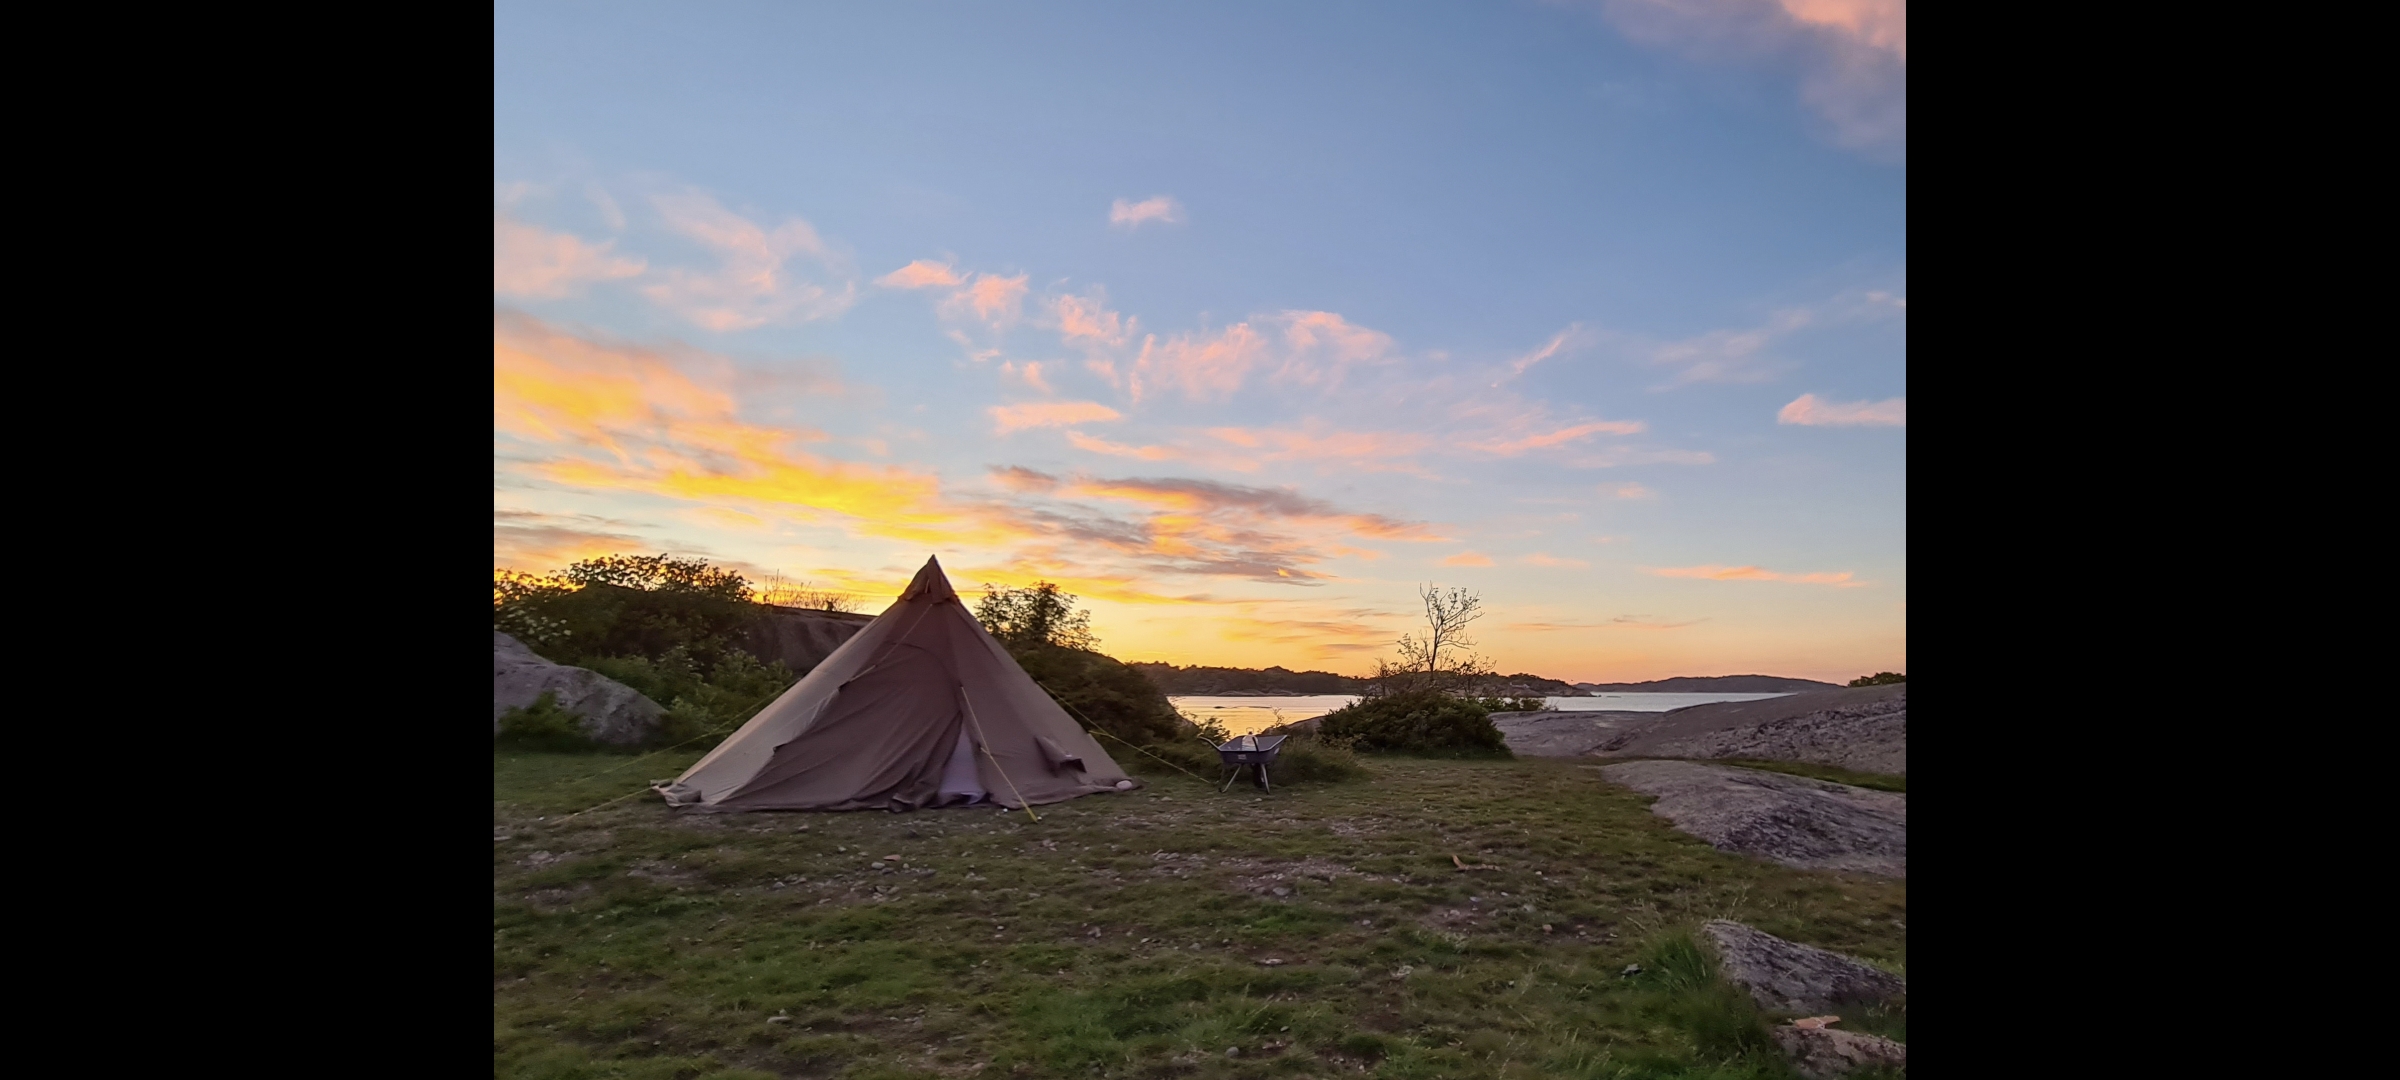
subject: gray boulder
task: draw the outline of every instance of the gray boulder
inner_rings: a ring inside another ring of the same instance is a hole
[[[1800,1028],[1781,1026],[1771,1030],[1774,1040],[1787,1056],[1795,1072],[1809,1080],[1831,1080],[1864,1068],[1883,1067],[1906,1069],[1906,1045],[1885,1038],[1825,1028]]]
[[[557,705],[582,717],[578,725],[588,738],[615,745],[635,745],[657,731],[665,710],[634,689],[591,670],[556,664],[539,656],[510,635],[495,631],[495,736],[499,735],[499,719],[508,709],[532,706],[544,691],[555,692]]]
[[[1890,877],[1906,877],[1906,796],[1757,770],[1681,761],[1638,761],[1607,766],[1599,771],[1607,780],[1659,797],[1650,809],[1679,829],[1723,850],[1763,858],[1794,868],[1861,872]]]
[[[1905,683],[1794,694],[1770,699],[1691,706],[1665,713],[1656,724],[1626,728],[1593,751],[1600,756],[1660,758],[1746,758],[1818,763],[1864,772],[1906,775],[1906,687]]]
[[[1763,1011],[1812,1015],[1832,1012],[1846,1005],[1883,1003],[1906,995],[1906,980],[1839,953],[1787,941],[1740,923],[1719,919],[1704,923],[1702,933],[1715,945],[1720,969],[1728,979],[1744,987]]]

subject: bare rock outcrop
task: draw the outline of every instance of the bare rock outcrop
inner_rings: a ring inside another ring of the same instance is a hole
[[[1682,761],[1636,761],[1607,766],[1600,771],[1606,779],[1659,798],[1650,809],[1680,829],[1722,850],[1754,856],[1797,868],[1860,872],[1891,877],[1906,877],[1906,796],[1830,782],[1747,769]]]
[[[1827,1013],[1847,1005],[1883,1003],[1906,995],[1906,980],[1843,954],[1784,940],[1741,923],[1719,919],[1704,923],[1702,932],[1716,948],[1720,970],[1730,980],[1743,986],[1763,1011],[1799,1014]]]
[[[1623,730],[1594,749],[1595,756],[1716,759],[1745,758],[1816,763],[1864,772],[1902,775],[1906,773],[1906,683],[1795,694],[1764,700],[1705,704],[1670,711],[1656,724]]]
[[[781,661],[796,674],[805,674],[873,619],[870,615],[765,606],[760,617],[749,626],[740,646],[765,662]]]
[[[499,734],[499,719],[508,709],[532,706],[544,691],[554,692],[558,707],[580,715],[579,726],[587,738],[615,745],[635,745],[656,732],[665,710],[634,689],[591,670],[556,664],[541,657],[510,635],[495,631],[495,737]]]
[[[1659,712],[1546,710],[1492,713],[1490,719],[1501,732],[1511,752],[1522,757],[1589,757],[1613,742],[1621,744],[1664,721],[1668,714]]]
[[[1811,1080],[1832,1080],[1862,1069],[1878,1067],[1906,1069],[1906,1045],[1883,1037],[1826,1028],[1804,1028],[1780,1026],[1771,1030],[1774,1041],[1785,1053],[1796,1073]]]

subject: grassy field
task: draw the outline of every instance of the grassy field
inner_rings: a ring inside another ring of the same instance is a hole
[[[1147,789],[1019,812],[673,815],[649,795],[559,820],[696,761],[697,752],[634,761],[603,755],[495,753],[495,1075],[506,1077],[749,1078],[784,1077],[1787,1077],[1746,997],[1717,981],[1691,939],[1700,921],[1723,916],[1905,972],[1905,883],[1789,869],[1718,852],[1650,815],[1646,797],[1602,783],[1592,765],[1548,760],[1453,762],[1368,758],[1366,780],[1220,793],[1180,773],[1149,777]],[[1844,1027],[1905,1038],[1905,1012],[1846,1015]]]

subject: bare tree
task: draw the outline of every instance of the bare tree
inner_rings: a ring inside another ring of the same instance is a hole
[[[1421,585],[1419,592],[1425,608],[1426,634],[1405,634],[1397,643],[1399,663],[1378,660],[1375,680],[1391,693],[1452,688],[1492,674],[1488,662],[1471,651],[1475,643],[1465,628],[1483,615],[1480,597],[1464,588]]]
[[[813,588],[808,581],[790,579],[777,572],[770,574],[761,586],[760,602],[776,606],[833,612],[852,612],[857,610],[859,604],[856,598],[830,590]]]

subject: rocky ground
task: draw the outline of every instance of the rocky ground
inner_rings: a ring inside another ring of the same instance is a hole
[[[1651,811],[1719,849],[1759,857],[1793,868],[1852,871],[1896,878],[1906,877],[1906,796],[1830,782],[1749,769],[1681,761],[1652,760],[1620,763],[1599,769],[1604,778],[1658,798]]]

